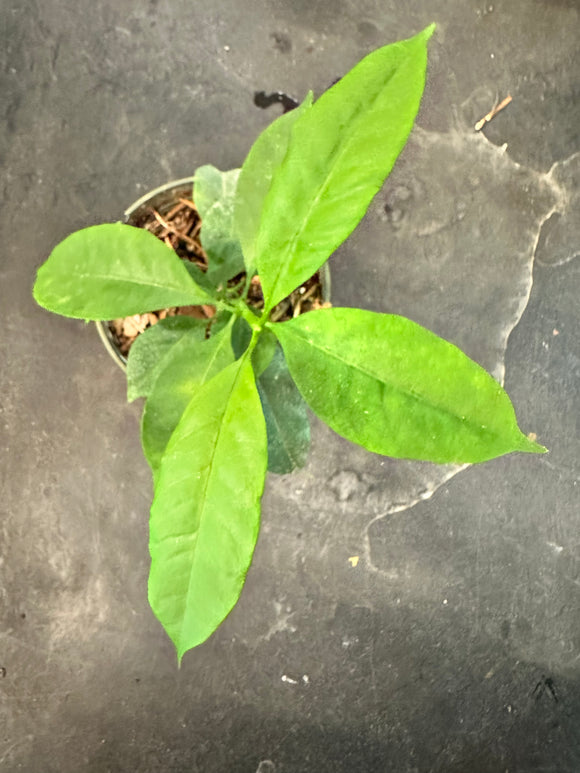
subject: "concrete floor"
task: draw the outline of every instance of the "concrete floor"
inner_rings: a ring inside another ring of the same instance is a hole
[[[0,770],[30,773],[191,773],[375,773],[577,773],[580,769],[580,577],[578,483],[580,472],[579,200],[578,86],[580,5],[576,0],[323,0],[216,0],[206,4],[174,0],[3,0],[0,9],[0,191],[0,307],[3,313],[0,346]],[[439,24],[430,48],[429,78],[418,125],[392,176],[357,231],[332,259],[333,303],[403,313],[457,343],[507,384],[524,431],[534,431],[551,452],[546,456],[514,456],[462,471],[375,457],[343,441],[313,420],[313,449],[308,467],[297,475],[268,478],[261,537],[241,601],[219,632],[176,667],[173,648],[147,606],[149,473],[138,443],[139,405],[126,405],[123,375],[108,358],[93,327],[47,314],[31,302],[33,274],[57,241],[79,226],[117,219],[127,205],[150,188],[211,162],[224,169],[239,166],[257,133],[280,109],[254,107],[254,90],[281,90],[300,98],[312,87],[317,95],[372,48],[415,32],[434,20]],[[478,135],[472,124],[509,92],[514,102]]]

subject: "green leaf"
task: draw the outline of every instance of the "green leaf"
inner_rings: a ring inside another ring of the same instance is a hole
[[[247,321],[242,317],[238,317],[233,324],[232,330],[231,343],[235,358],[237,359],[241,357],[249,346],[252,336],[252,331]]]
[[[282,350],[278,345],[269,365],[258,379],[258,389],[266,422],[268,445],[268,471],[280,474],[289,473],[304,466],[307,460],[310,444],[310,426],[306,406],[289,372]]]
[[[260,377],[269,366],[279,345],[277,340],[272,332],[264,328],[259,337],[256,345],[252,354],[252,363],[256,378]]]
[[[252,353],[252,363],[256,379],[260,376],[269,365],[276,349],[278,345],[276,337],[268,329],[263,329],[259,337],[256,345]],[[235,358],[241,357],[248,347],[252,337],[252,332],[248,323],[245,319],[240,317],[234,322],[232,330],[232,346]]]
[[[208,277],[207,273],[203,271],[194,263],[188,260],[182,260],[183,264],[195,283],[208,293],[208,295],[213,295],[215,292],[215,285]],[[215,302],[213,299],[211,303]]]
[[[39,270],[34,288],[34,296],[38,304],[51,311],[70,317],[91,320],[105,320],[137,314],[173,306],[212,303],[210,296],[195,284],[178,256],[151,233],[142,229],[119,223],[94,226],[73,233],[57,246]]]
[[[148,396],[159,373],[163,368],[163,359],[178,342],[185,336],[196,338],[201,343],[205,338],[208,321],[185,316],[178,316],[162,320],[139,335],[131,346],[127,364],[127,398],[130,403],[137,398]]]
[[[284,474],[303,467],[306,461],[310,445],[310,426],[305,403],[290,374],[282,351],[274,334],[268,329],[264,329],[252,354],[252,363],[266,423],[268,443],[268,471],[280,474]],[[245,319],[239,318],[234,324],[232,332],[232,347],[236,358],[242,356],[250,342],[252,333]]]
[[[239,169],[222,172],[213,166],[208,165],[197,168],[194,179],[194,201],[203,222],[200,235],[203,247],[209,259],[207,277],[216,285],[235,276],[244,270],[244,263],[241,246],[234,230],[234,205],[239,174]]]
[[[279,117],[262,132],[254,143],[243,165],[238,181],[234,217],[235,231],[242,245],[245,264],[249,272],[256,266],[255,255],[255,243],[265,198],[269,190],[274,175],[284,160],[293,127],[298,118],[310,109],[312,102],[312,92],[309,92],[299,107]]]
[[[230,612],[240,595],[251,560],[259,529],[260,507],[267,462],[266,430],[249,357],[243,357],[224,370],[195,393],[170,441],[162,462],[151,513],[150,528],[150,551],[152,559],[149,582],[149,600],[152,608],[176,647],[179,661],[187,650],[205,641]]]
[[[217,311],[215,315],[210,320],[209,332],[210,330],[210,336],[216,336],[221,330],[232,322],[235,317],[233,317],[232,312],[226,309],[222,309]]]
[[[427,53],[426,44],[434,28],[430,27],[413,38],[378,49],[366,57],[336,84],[321,96],[295,123],[286,155],[275,175],[262,209],[259,230],[255,243],[255,260],[266,300],[266,308],[270,309],[315,272],[359,223],[373,197],[381,187],[405,143],[417,113],[424,86]]]
[[[218,333],[207,340],[200,341],[198,331],[194,329],[184,335],[167,351],[144,408],[141,427],[141,438],[145,456],[155,476],[167,444],[181,417],[196,390],[232,362],[234,358],[230,343],[231,333],[228,325]]]
[[[546,450],[522,434],[517,425],[513,407],[505,391],[487,372],[454,346],[415,323],[403,317],[353,309],[336,308],[308,313],[290,321],[270,326],[282,344],[290,371],[304,398],[313,411],[339,434],[371,451],[390,456],[450,463],[481,462],[512,451],[541,452]]]

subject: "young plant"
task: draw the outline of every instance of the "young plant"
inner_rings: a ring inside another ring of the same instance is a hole
[[[39,271],[33,294],[39,304],[50,310],[73,318],[107,320],[171,306],[208,303],[218,310],[208,339],[204,322],[186,317],[163,320],[142,334],[133,346],[128,363],[128,398],[146,397],[142,426],[143,449],[154,474],[154,494],[150,523],[149,603],[176,646],[179,661],[187,650],[205,641],[227,616],[240,595],[258,536],[261,498],[267,468],[284,473],[304,463],[310,438],[305,403],[338,434],[378,454],[444,463],[478,463],[512,451],[539,452],[546,450],[519,431],[512,405],[502,386],[456,347],[404,317],[349,308],[324,308],[281,323],[270,320],[272,308],[316,272],[356,226],[390,171],[412,128],[424,87],[427,45],[433,26],[412,38],[373,51],[314,103],[310,93],[299,108],[277,119],[258,137],[241,169],[223,173],[204,166],[195,175],[194,196],[203,221],[202,240],[210,261],[206,275],[186,265],[150,232],[119,223],[90,227],[72,234],[56,247]],[[259,317],[246,303],[249,283],[258,273],[266,303]],[[243,272],[247,280],[242,288],[227,281]]]

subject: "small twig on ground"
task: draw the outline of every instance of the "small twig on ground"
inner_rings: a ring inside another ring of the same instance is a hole
[[[489,122],[502,110],[512,101],[511,95],[509,95],[499,103],[481,119],[476,123],[474,127],[475,131],[479,131]]]

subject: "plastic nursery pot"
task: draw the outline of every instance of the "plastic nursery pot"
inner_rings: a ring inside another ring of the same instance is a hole
[[[189,177],[167,183],[147,193],[132,204],[124,213],[124,223],[138,227],[144,227],[144,223],[151,218],[151,214],[154,210],[163,218],[168,215],[181,199],[191,200],[193,185],[193,177]],[[122,370],[126,370],[127,356],[122,352],[111,321],[97,321],[95,324],[99,335],[107,351]],[[331,278],[327,262],[317,273],[320,287],[321,299],[324,303],[330,301]]]

